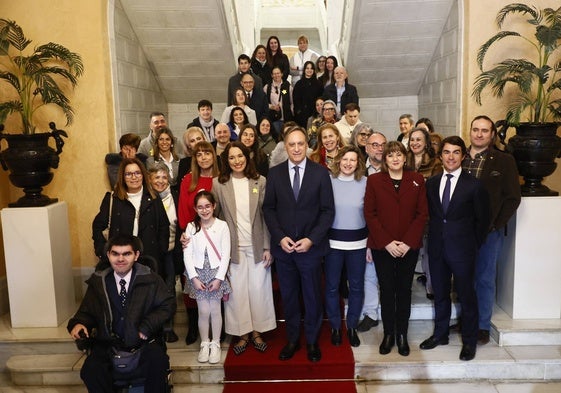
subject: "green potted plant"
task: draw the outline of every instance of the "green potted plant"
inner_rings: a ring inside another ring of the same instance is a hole
[[[72,124],[74,113],[66,92],[76,86],[78,79],[83,74],[83,64],[80,56],[61,45],[52,42],[35,47],[28,55],[24,53],[32,41],[24,36],[22,28],[14,21],[0,18],[0,82],[3,100],[0,104],[0,140],[5,139],[9,147],[0,152],[0,163],[4,170],[10,170],[9,180],[16,186],[23,188],[25,195],[17,202],[9,205],[20,207],[43,206],[57,201],[42,194],[42,188],[54,178],[50,168],[57,168],[64,143],[62,136],[68,137],[65,131],[57,129],[53,122],[48,123],[51,132],[37,133],[36,117],[39,109],[48,106],[57,108],[64,113],[67,125]],[[16,116],[12,133],[4,133],[4,123],[8,116]],[[52,136],[55,140],[57,150],[52,149],[47,143]]]
[[[507,128],[511,126],[516,128],[516,135],[508,140],[507,150],[513,153],[520,173],[524,178],[525,182],[522,187],[522,194],[526,196],[559,195],[540,183],[544,177],[554,173],[556,166],[555,159],[561,153],[561,139],[555,134],[561,120],[561,40],[561,7],[555,10],[551,8],[538,9],[534,6],[518,3],[513,3],[503,7],[497,14],[496,21],[499,31],[481,46],[477,55],[477,62],[481,72],[475,81],[472,95],[478,104],[482,105],[482,94],[485,89],[490,90],[490,94],[499,99],[508,98],[504,120],[497,123],[503,126],[498,135],[504,143]],[[513,48],[527,48],[528,58],[507,58],[495,64],[490,68],[485,68],[485,59],[491,48],[499,46],[499,42],[503,44],[502,49]],[[503,29],[503,24],[510,15],[518,15],[522,33]],[[533,30],[533,35],[523,33]]]

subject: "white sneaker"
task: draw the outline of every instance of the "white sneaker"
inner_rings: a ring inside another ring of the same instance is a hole
[[[201,344],[200,351],[198,357],[198,362],[203,363],[208,362],[209,360],[209,350],[210,342],[208,341],[202,341]]]
[[[220,361],[221,357],[221,350],[219,342],[214,342],[214,341],[210,343],[210,355],[208,359],[209,363],[214,364],[218,363]]]

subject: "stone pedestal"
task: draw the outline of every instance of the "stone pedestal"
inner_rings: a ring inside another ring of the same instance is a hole
[[[519,209],[508,225],[508,233],[499,262],[497,270],[497,304],[514,319],[561,319],[561,197],[523,197]]]
[[[69,228],[67,206],[64,201],[43,207],[29,208],[4,208],[1,214],[6,263],[11,321],[13,328],[34,327],[57,327],[75,312],[75,304],[71,260]]]

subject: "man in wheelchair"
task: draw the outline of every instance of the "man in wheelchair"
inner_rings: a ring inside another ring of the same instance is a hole
[[[146,266],[138,263],[142,247],[141,241],[137,237],[128,235],[117,235],[109,240],[106,247],[108,258],[111,266],[101,271],[95,271],[87,281],[88,289],[76,314],[69,321],[67,328],[73,338],[80,341],[79,347],[88,346],[88,353],[80,374],[89,392],[113,392],[115,380],[144,380],[144,391],[154,393],[166,393],[169,360],[162,334],[164,325],[174,314],[176,307],[175,295],[169,291],[163,280]]]

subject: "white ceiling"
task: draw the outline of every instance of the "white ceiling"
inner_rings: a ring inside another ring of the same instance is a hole
[[[225,101],[227,80],[235,71],[236,62],[222,2],[218,0],[121,0],[122,5],[152,67],[168,103],[195,103],[204,97],[216,102]],[[348,69],[350,82],[358,86],[362,97],[383,97],[417,95],[454,0],[354,0],[355,6],[346,65]],[[278,35],[282,43],[292,42],[297,30],[279,30]],[[262,31],[261,37],[266,38],[271,31]]]

